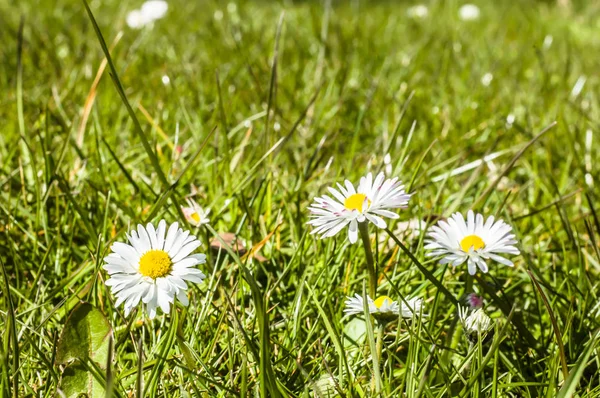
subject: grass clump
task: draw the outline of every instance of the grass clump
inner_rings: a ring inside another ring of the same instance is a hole
[[[459,17],[460,2],[432,2],[421,19],[396,2],[171,2],[165,16],[138,30],[126,26],[127,13],[142,4],[116,1],[89,2],[89,16],[84,3],[51,1],[0,3],[2,47],[0,69],[0,256],[1,396],[44,397],[61,393],[70,374],[81,372],[94,386],[91,396],[278,396],[394,396],[590,397],[599,396],[598,351],[600,246],[598,147],[597,8],[592,4],[560,2],[479,3],[480,17],[466,22]],[[137,225],[162,221],[178,222],[203,241],[205,282],[187,285],[188,308],[174,303],[169,316],[160,312],[153,321],[136,309],[127,318],[105,283],[104,256]],[[381,171],[401,179],[412,197],[398,220],[388,219],[386,229],[368,229],[378,292],[401,305],[407,298],[421,297],[424,317],[396,318],[381,329],[365,315],[343,316],[347,296],[366,296],[374,273],[367,273],[368,258],[361,242],[350,245],[345,232],[321,241],[310,234],[308,206],[331,185]],[[471,209],[511,224],[520,253],[513,268],[491,263],[489,273],[468,274],[466,264],[454,268],[426,255],[426,232],[440,220]],[[78,323],[83,335],[103,334],[102,355],[64,356],[64,332],[88,305],[95,317],[105,316],[111,331]],[[483,333],[457,313],[473,292],[479,297],[492,326]],[[210,223],[191,226],[181,206],[191,197],[210,213]]]

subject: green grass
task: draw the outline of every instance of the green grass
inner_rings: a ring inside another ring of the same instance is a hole
[[[0,303],[0,397],[54,397],[65,369],[56,361],[58,341],[69,314],[81,300],[100,308],[113,327],[112,367],[90,369],[99,383],[117,396],[206,397],[261,396],[373,396],[371,353],[377,331],[359,318],[343,317],[344,299],[368,286],[364,251],[360,243],[349,245],[344,233],[323,241],[309,234],[307,205],[330,185],[384,169],[384,155],[390,153],[392,174],[401,177],[415,194],[399,221],[431,219],[471,208],[503,218],[515,228],[521,252],[514,268],[492,265],[489,273],[468,279],[465,265],[451,270],[424,256],[423,235],[389,226],[395,237],[370,226],[380,272],[379,293],[396,298],[415,295],[425,298],[426,319],[387,325],[381,361],[382,396],[425,397],[593,397],[600,396],[599,348],[600,200],[599,144],[600,108],[598,68],[600,8],[592,2],[564,8],[550,1],[480,2],[481,19],[467,23],[458,19],[458,1],[432,2],[426,20],[409,19],[406,5],[393,2],[259,2],[171,1],[168,14],[151,28],[132,30],[125,25],[126,12],[142,4],[134,1],[92,1],[90,6],[108,47],[131,112],[126,107],[106,67],[96,87],[94,79],[105,55],[82,1],[41,0],[16,3],[0,0],[0,264],[2,268]],[[148,322],[139,314],[125,318],[104,283],[108,275],[101,267],[113,241],[122,240],[132,224],[159,220],[184,221],[178,207],[193,189],[200,204],[211,207],[211,227],[194,231],[206,244],[199,250],[210,254],[205,283],[189,287],[190,306]],[[489,341],[470,347],[462,333],[454,302],[474,291],[482,294],[496,330]],[[258,253],[268,260],[263,262],[208,251],[208,240],[223,232],[234,232],[251,248],[269,237]],[[487,72],[494,76],[488,86],[481,82]],[[585,80],[582,90],[572,89]]]

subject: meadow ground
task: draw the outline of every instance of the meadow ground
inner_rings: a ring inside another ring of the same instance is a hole
[[[164,18],[138,30],[126,25],[127,12],[141,5],[134,1],[90,1],[90,8],[113,58],[107,66],[99,37],[82,1],[51,0],[5,1],[0,1],[0,263],[2,267],[0,295],[0,397],[76,396],[68,382],[81,377],[90,395],[173,397],[297,396],[478,397],[594,397],[600,395],[598,347],[600,248],[599,97],[600,8],[593,2],[479,2],[480,17],[469,21],[458,18],[458,1],[431,2],[424,18],[408,14],[409,3],[357,1],[344,4],[310,1],[256,2],[172,1]],[[390,233],[371,224],[369,230],[377,271],[379,296],[423,298],[422,314],[389,322],[379,336],[379,324],[363,316],[344,316],[346,297],[368,291],[367,259],[361,240],[350,245],[345,228],[337,236],[321,240],[310,233],[308,206],[331,185],[382,170],[403,180],[412,197],[398,220],[387,220]],[[196,252],[208,254],[208,262],[197,266],[208,276],[203,283],[188,283],[189,307],[179,304],[151,320],[141,308],[126,316],[107,286],[103,260],[133,226],[163,220],[180,223],[205,243]],[[425,255],[425,233],[438,219],[471,209],[502,219],[513,227],[520,252],[513,268],[489,261],[490,272],[468,276],[466,263],[454,268]],[[482,297],[494,331],[467,340],[457,307],[472,292]],[[211,208],[210,224],[190,227],[178,207],[191,195],[201,206]],[[244,254],[218,240],[233,232],[248,251]],[[208,249],[217,242],[228,250]]]

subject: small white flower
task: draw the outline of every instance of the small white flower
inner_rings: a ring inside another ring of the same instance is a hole
[[[466,221],[461,213],[454,213],[447,221],[441,220],[437,225],[432,227],[432,231],[428,233],[425,249],[432,251],[427,256],[444,256],[439,263],[444,264],[450,263],[454,267],[467,262],[469,274],[474,275],[478,266],[484,274],[488,272],[487,260],[492,260],[508,266],[514,266],[513,262],[498,254],[509,254],[516,255],[520,254],[519,250],[514,246],[517,242],[514,234],[511,233],[512,227],[501,220],[496,221],[492,215],[484,222],[484,216],[480,214],[475,215],[470,209]]]
[[[508,115],[506,119],[506,124],[509,128],[510,127],[514,124],[515,120],[515,115],[511,113],[511,114]]]
[[[191,225],[196,226],[207,224],[211,221],[208,217],[210,213],[210,209],[205,210],[200,206],[192,199],[188,199],[188,207],[182,206],[181,208],[184,215],[186,219]]]
[[[189,305],[186,281],[201,283],[206,276],[195,266],[206,262],[206,256],[202,254],[192,254],[202,243],[188,231],[180,229],[177,222],[170,225],[168,229],[165,221],[161,220],[156,228],[150,223],[145,226],[138,225],[137,230],[132,230],[127,236],[130,244],[115,242],[111,247],[112,253],[103,259],[106,263],[103,267],[111,277],[105,282],[117,298],[115,306],[124,303],[125,317],[141,302],[145,303],[149,318],[154,318],[158,307],[165,313],[169,313],[171,305],[176,298],[185,306]]]
[[[395,318],[399,316],[406,318],[412,318],[413,314],[420,315],[422,304],[422,299],[416,298],[407,299],[405,304],[404,300],[401,304],[387,296],[381,296],[374,300],[367,296],[368,312],[375,317],[390,318]],[[347,315],[364,314],[364,301],[362,296],[356,293],[354,297],[347,297],[344,312]]]
[[[458,310],[459,318],[463,326],[464,331],[469,341],[476,342],[479,336],[485,337],[485,336],[493,327],[491,319],[487,315],[481,308],[471,311],[467,307],[463,307],[459,305]]]
[[[553,36],[551,35],[546,35],[544,38],[543,44],[543,48],[545,49],[549,49],[551,46],[553,42]]]
[[[462,6],[461,6],[459,10],[459,16],[461,20],[465,21],[469,21],[476,20],[479,18],[480,14],[480,10],[476,5],[470,4],[466,4]]]
[[[493,79],[493,76],[490,72],[486,73],[482,76],[481,81],[482,85],[487,86],[489,86]]]
[[[423,4],[419,4],[408,8],[407,13],[410,18],[418,19],[422,19],[427,17],[428,15],[428,7]]]
[[[392,175],[393,167],[391,163],[391,157],[389,153],[387,153],[384,157],[383,162],[384,160],[385,170],[386,174],[390,175],[391,173]]]
[[[170,79],[168,75],[163,75],[161,79],[162,82],[165,86],[170,84]]]
[[[145,19],[143,15],[140,10],[134,10],[130,12],[129,12],[126,17],[126,22],[129,27],[133,29],[139,29],[149,23],[150,21]]]
[[[327,195],[317,198],[309,208],[312,217],[308,223],[316,228],[310,233],[320,235],[320,238],[333,237],[345,227],[349,225],[348,236],[351,243],[356,243],[358,236],[358,223],[368,221],[383,229],[388,226],[381,216],[396,219],[400,217],[389,209],[406,208],[411,195],[405,192],[405,187],[398,178],[386,179],[383,173],[378,174],[374,181],[372,174],[368,172],[367,176],[361,178],[357,190],[350,181],[346,180],[344,186],[337,184],[338,189],[328,188],[334,198]]]
[[[162,0],[150,0],[145,2],[139,10],[137,9],[129,12],[126,18],[126,22],[129,27],[133,29],[139,29],[151,23],[156,20],[161,19],[166,13],[168,9],[168,5],[166,1]]]
[[[145,17],[146,18],[152,21],[157,20],[163,18],[166,14],[168,10],[168,5],[166,1],[162,0],[147,0],[142,6],[140,10]]]

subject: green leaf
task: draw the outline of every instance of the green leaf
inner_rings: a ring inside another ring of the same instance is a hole
[[[78,362],[66,367],[63,373],[59,390],[68,398],[77,398],[82,397],[97,398],[104,397],[106,393],[102,383],[95,379],[94,375]]]
[[[108,356],[109,339],[112,334],[111,326],[100,310],[88,303],[82,303],[75,307],[68,318],[58,343],[56,360],[58,364],[66,364],[74,360],[78,360],[85,362],[88,358],[94,361],[104,370]]]
[[[109,323],[100,310],[88,303],[79,303],[68,317],[57,346],[56,364],[67,365],[62,374],[59,390],[68,398],[74,398],[82,396],[93,398],[105,396],[105,385],[103,371],[106,367],[109,356],[110,339],[112,335],[112,329]]]
[[[579,382],[587,365],[589,359],[592,353],[596,347],[596,343],[599,335],[598,331],[596,331],[593,338],[589,342],[584,352],[580,358],[577,362],[575,366],[571,371],[565,383],[560,390],[556,398],[569,398],[574,395],[579,384]]]

